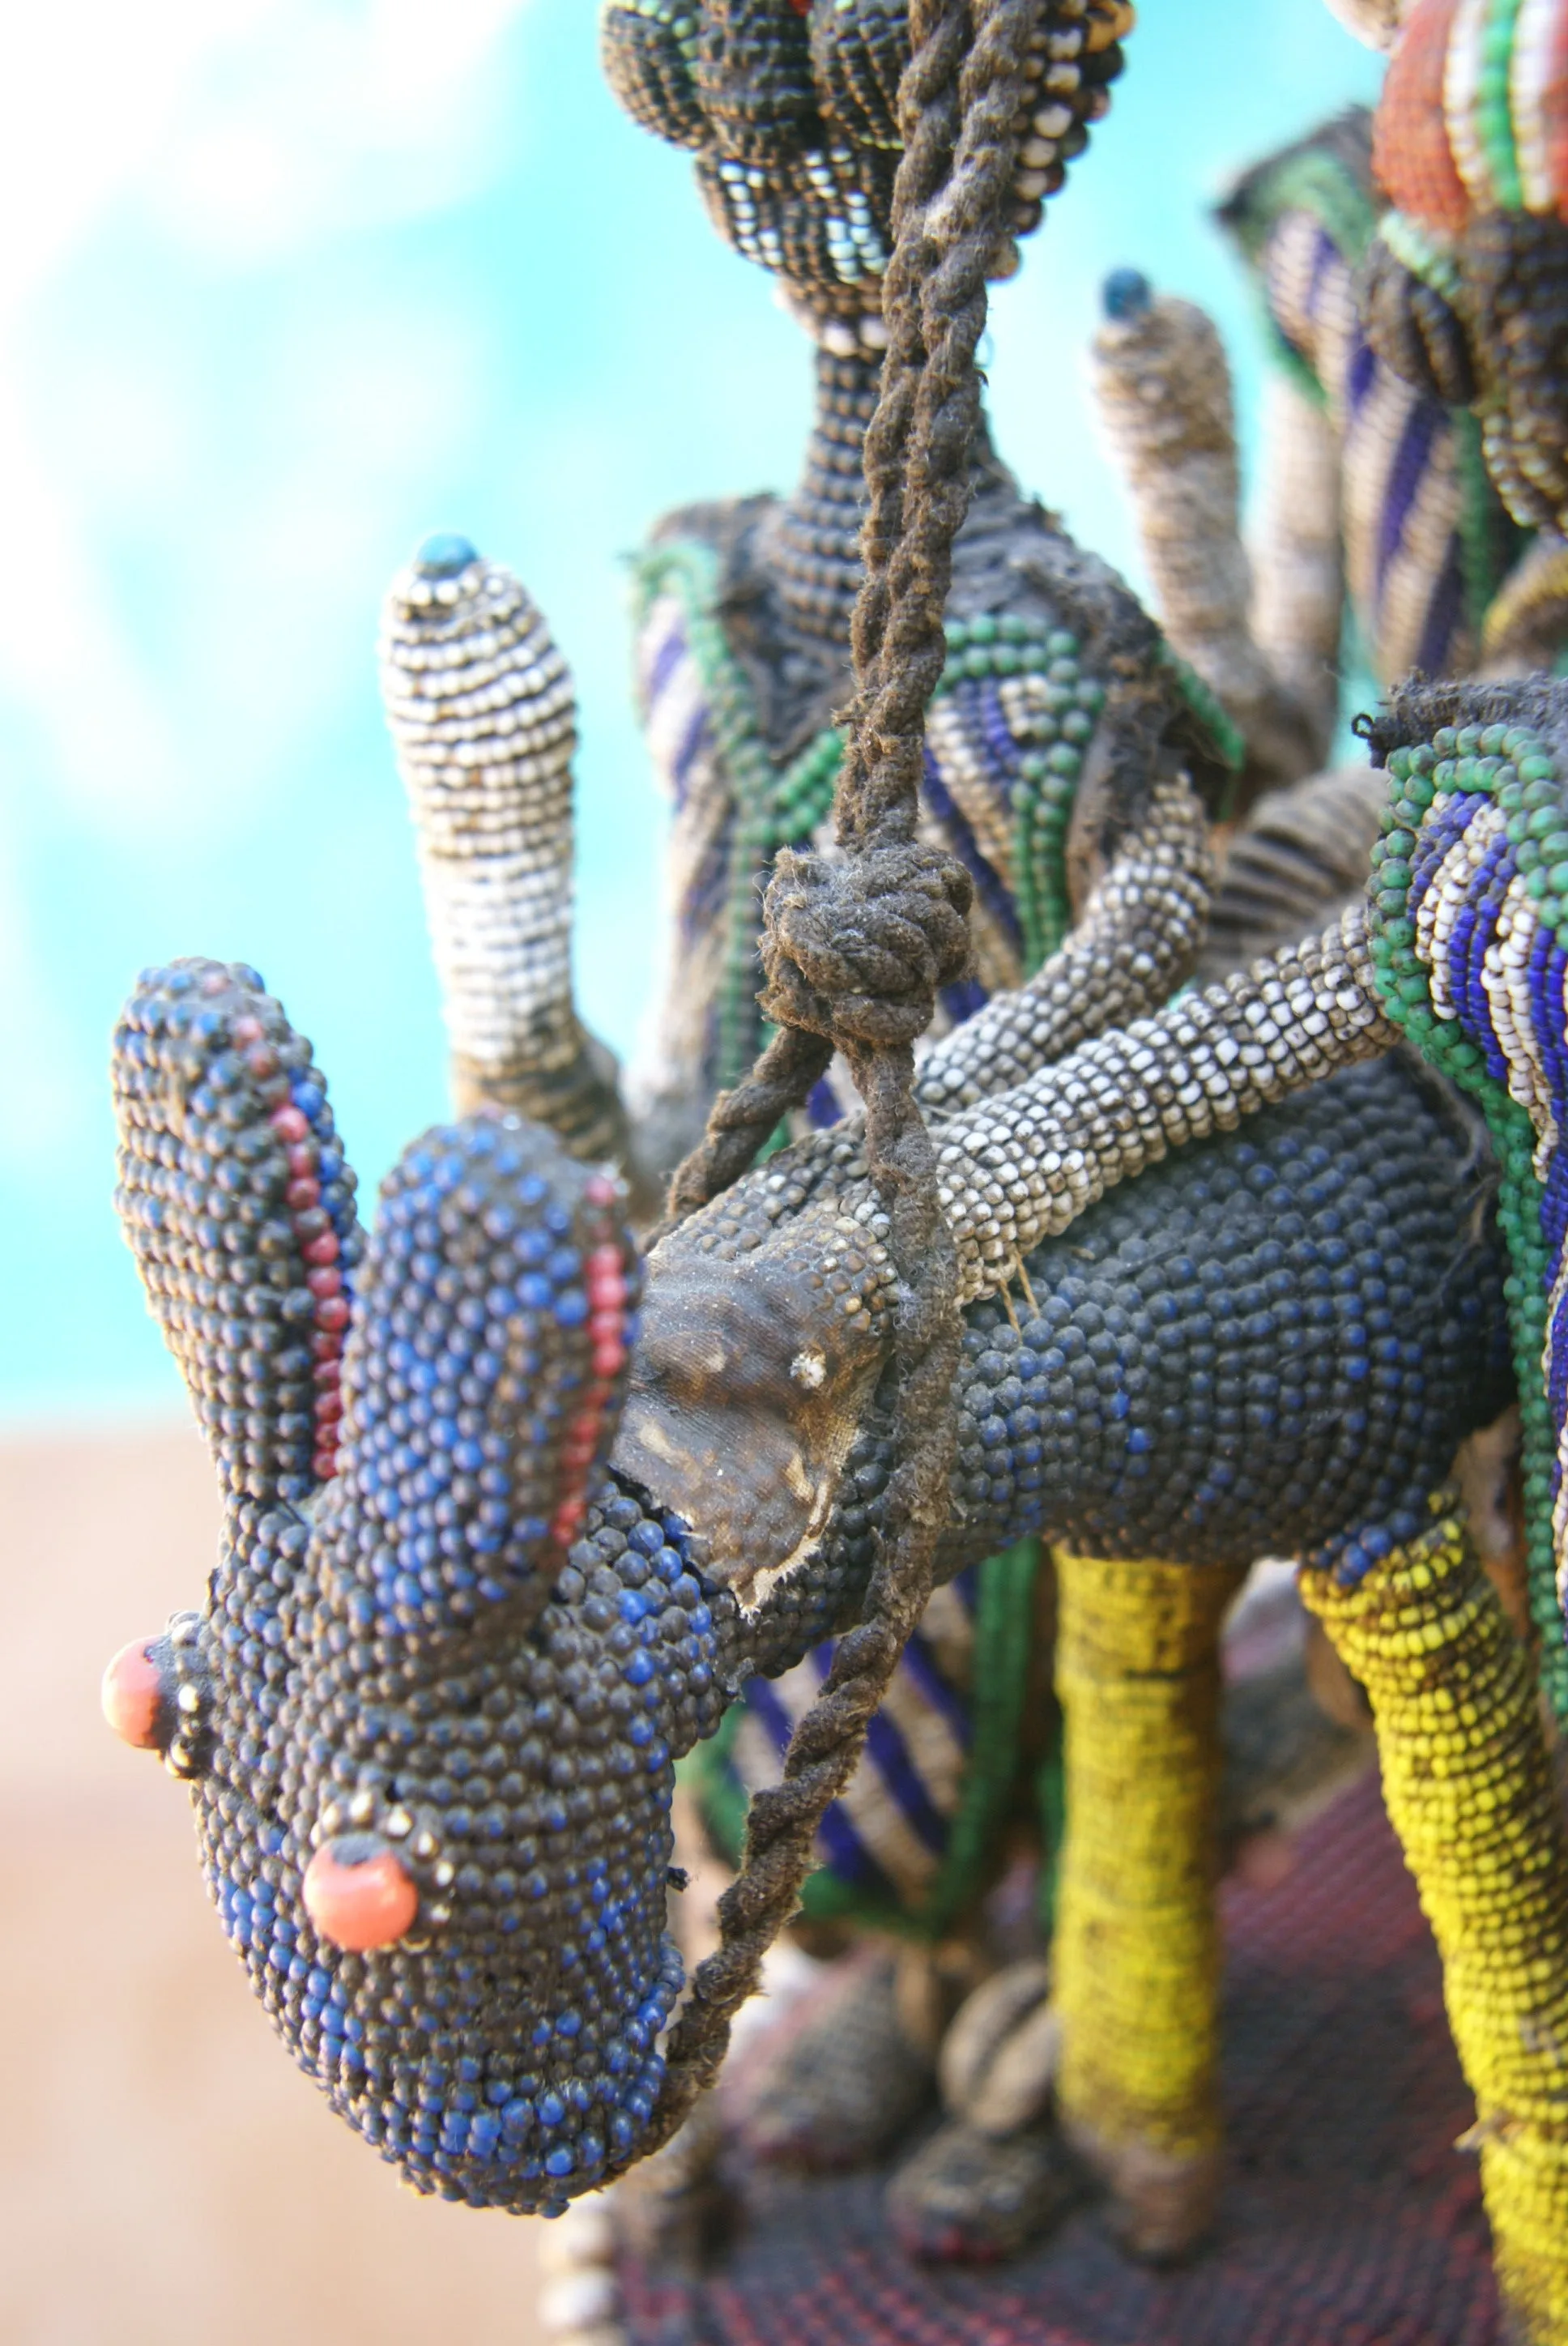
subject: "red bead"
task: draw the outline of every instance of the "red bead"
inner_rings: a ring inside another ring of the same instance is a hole
[[[285,1192],[285,1203],[292,1212],[301,1212],[318,1205],[321,1198],[321,1184],[312,1175],[306,1175],[290,1181]],[[295,1153],[290,1149],[290,1158]]]
[[[330,1389],[338,1387],[341,1382],[342,1368],[341,1358],[318,1360],[312,1372],[313,1382],[319,1387]]]
[[[320,1328],[335,1333],[345,1328],[350,1317],[348,1301],[340,1294],[325,1296],[318,1302],[314,1317]]]
[[[612,1177],[603,1174],[596,1174],[590,1177],[585,1186],[584,1195],[585,1201],[591,1205],[601,1206],[616,1203],[621,1196],[620,1186]]]
[[[592,1367],[596,1377],[613,1378],[625,1364],[626,1354],[625,1346],[616,1341],[607,1340],[595,1344],[592,1354]]]
[[[319,1395],[315,1403],[314,1413],[318,1425],[325,1427],[341,1418],[344,1403],[340,1391],[324,1391]]]
[[[342,1338],[339,1331],[348,1317],[345,1305],[343,1319],[335,1324],[323,1321],[321,1307],[318,1307],[315,1316],[319,1330],[311,1339],[312,1352],[318,1362],[335,1362],[341,1366]]]
[[[105,1671],[100,1689],[104,1715],[115,1732],[134,1748],[152,1750],[160,1748],[156,1728],[164,1699],[162,1677],[148,1648],[148,1640],[132,1640],[115,1656]]]
[[[318,1481],[328,1481],[334,1478],[338,1470],[338,1457],[335,1446],[331,1449],[320,1449],[313,1454],[311,1470]]]
[[[328,1265],[311,1269],[307,1274],[305,1283],[311,1293],[321,1299],[335,1297],[341,1292],[341,1274],[334,1268]]]
[[[278,1074],[279,1064],[276,1053],[269,1045],[262,1043],[246,1053],[246,1064],[249,1073],[257,1080],[265,1080]]]
[[[272,1127],[285,1142],[301,1142],[307,1137],[310,1128],[307,1119],[300,1109],[292,1105],[285,1105],[274,1110],[269,1120]]]
[[[230,1035],[234,1045],[242,1046],[262,1041],[265,1031],[260,1019],[249,1014],[232,1021],[230,1027]]]
[[[575,1536],[585,1515],[585,1504],[580,1500],[572,1500],[558,1508],[551,1525],[551,1536],[558,1545],[568,1545]]]
[[[356,1862],[343,1862],[330,1842],[314,1851],[302,1880],[304,1903],[318,1933],[345,1952],[361,1953],[393,1944],[410,1930],[419,1908],[419,1891],[391,1848],[382,1848]]]
[[[297,1142],[288,1146],[286,1159],[290,1175],[296,1178],[313,1177],[319,1163],[319,1154],[314,1145],[309,1142]]]
[[[335,1233],[327,1231],[308,1241],[302,1250],[306,1261],[318,1266],[330,1266],[337,1261],[341,1246]]]

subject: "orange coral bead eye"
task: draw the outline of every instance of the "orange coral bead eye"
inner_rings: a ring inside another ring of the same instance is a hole
[[[108,1662],[101,1684],[101,1704],[107,1723],[127,1743],[137,1749],[156,1749],[161,1747],[157,1725],[164,1699],[163,1678],[148,1649],[148,1640],[139,1639],[127,1644]]]
[[[352,1841],[325,1843],[313,1853],[303,1877],[303,1902],[319,1934],[347,1953],[361,1953],[392,1944],[409,1930],[418,1911],[419,1892],[391,1847],[357,1835]]]

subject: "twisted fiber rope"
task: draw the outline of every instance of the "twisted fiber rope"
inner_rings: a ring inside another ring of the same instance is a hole
[[[969,452],[981,399],[974,354],[986,313],[985,272],[1002,232],[1025,87],[1023,63],[1040,0],[961,1],[912,0],[911,62],[899,89],[903,155],[894,189],[895,242],[884,291],[890,343],[865,459],[871,501],[861,543],[866,574],[851,626],[858,686],[836,809],[842,862],[784,852],[767,893],[762,1009],[779,1027],[748,1082],[717,1102],[706,1138],[671,1183],[671,1213],[685,1214],[720,1194],[841,1048],[865,1102],[867,1162],[887,1205],[900,1286],[894,1333],[896,1465],[886,1493],[883,1538],[862,1621],[841,1640],[820,1695],[795,1730],[779,1786],[753,1796],[739,1875],[718,1903],[720,1945],[698,1970],[667,2048],[666,2080],[640,2153],[666,2142],[721,2066],[733,2014],[756,1987],[765,1953],[796,1909],[821,1817],[858,1764],[867,1729],[930,1593],[937,1542],[946,1517],[954,1433],[952,1394],[960,1355],[956,1249],[938,1199],[935,1155],[913,1094],[913,1044],[931,1020],[937,990],[965,968],[970,881],[959,863],[917,839],[926,707],[942,672],[952,546],[967,508]]]

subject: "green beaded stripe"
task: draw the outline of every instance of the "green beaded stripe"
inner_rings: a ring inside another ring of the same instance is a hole
[[[1479,641],[1488,611],[1519,551],[1521,534],[1502,505],[1484,464],[1481,424],[1470,410],[1450,409],[1448,414],[1453,435],[1456,471],[1461,491],[1456,526],[1460,543],[1460,568],[1467,626]]]
[[[1515,29],[1522,0],[1491,0],[1480,35],[1481,56],[1476,86],[1474,121],[1477,135],[1498,207],[1506,211],[1522,210],[1524,199],[1509,95]]]
[[[1438,294],[1452,308],[1463,305],[1462,280],[1452,244],[1399,209],[1389,209],[1378,222],[1378,234],[1390,251],[1408,272]]]
[[[777,849],[808,840],[831,810],[843,745],[838,728],[826,728],[788,765],[780,769],[763,740],[750,681],[731,651],[718,613],[723,575],[718,554],[701,541],[677,540],[653,546],[636,564],[638,627],[657,595],[672,591],[681,603],[688,648],[700,678],[714,740],[735,800],[727,888],[725,955],[715,1011],[717,1082],[725,1088],[742,1080],[764,1039],[757,1005],[757,946],[761,923],[761,891]]]
[[[1489,1127],[1501,1175],[1498,1214],[1511,1264],[1504,1286],[1522,1419],[1527,1566],[1531,1616],[1541,1636],[1541,1677],[1555,1717],[1568,1721],[1568,1659],[1555,1574],[1552,1528],[1552,1481],[1557,1444],[1544,1379],[1549,1253],[1541,1225],[1543,1187],[1534,1171],[1535,1132],[1527,1111],[1487,1072],[1482,1049],[1432,1007],[1429,973],[1415,955],[1416,927],[1408,912],[1411,857],[1426,811],[1439,796],[1457,791],[1491,793],[1508,818],[1508,834],[1543,921],[1560,944],[1568,944],[1568,801],[1548,745],[1527,729],[1497,726],[1439,729],[1431,743],[1394,750],[1389,758],[1390,792],[1370,880],[1370,951],[1386,1011],[1429,1062],[1476,1100]]]
[[[1258,270],[1254,290],[1260,307],[1262,325],[1271,358],[1317,405],[1326,405],[1327,393],[1313,370],[1286,339],[1270,310],[1260,265],[1265,243],[1277,222],[1285,212],[1299,209],[1316,219],[1350,265],[1358,267],[1378,225],[1371,201],[1350,172],[1331,155],[1317,148],[1289,156],[1264,177],[1245,209],[1231,222],[1240,248]]]
[[[1081,767],[1105,699],[1104,688],[1083,673],[1078,641],[1071,633],[1010,614],[948,620],[946,627],[948,656],[938,694],[950,693],[961,681],[1032,678],[1044,685],[1043,706],[1030,710],[1013,792],[1012,892],[1020,930],[1023,975],[1031,976],[1064,939],[1071,915],[1066,882],[1065,843]]]
[[[1247,757],[1245,737],[1227,713],[1222,703],[1205,679],[1162,638],[1157,656],[1161,664],[1172,673],[1184,700],[1212,739],[1217,752],[1234,776],[1241,771]]]

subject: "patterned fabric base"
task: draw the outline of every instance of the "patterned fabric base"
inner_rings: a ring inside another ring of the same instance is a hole
[[[1305,1834],[1300,1863],[1280,1887],[1227,1891],[1226,2086],[1231,2147],[1220,2236],[1207,2254],[1185,2271],[1152,2274],[1122,2259],[1091,2209],[1078,2213],[1035,2253],[992,2271],[917,2268],[899,2253],[881,2218],[880,2178],[769,2183],[757,2191],[750,2225],[721,2272],[697,2284],[624,2270],[626,2320],[634,2346],[1496,2346],[1497,2311],[1475,2159],[1452,2147],[1473,2116],[1444,2023],[1437,1958],[1372,1782],[1362,1782]]]

